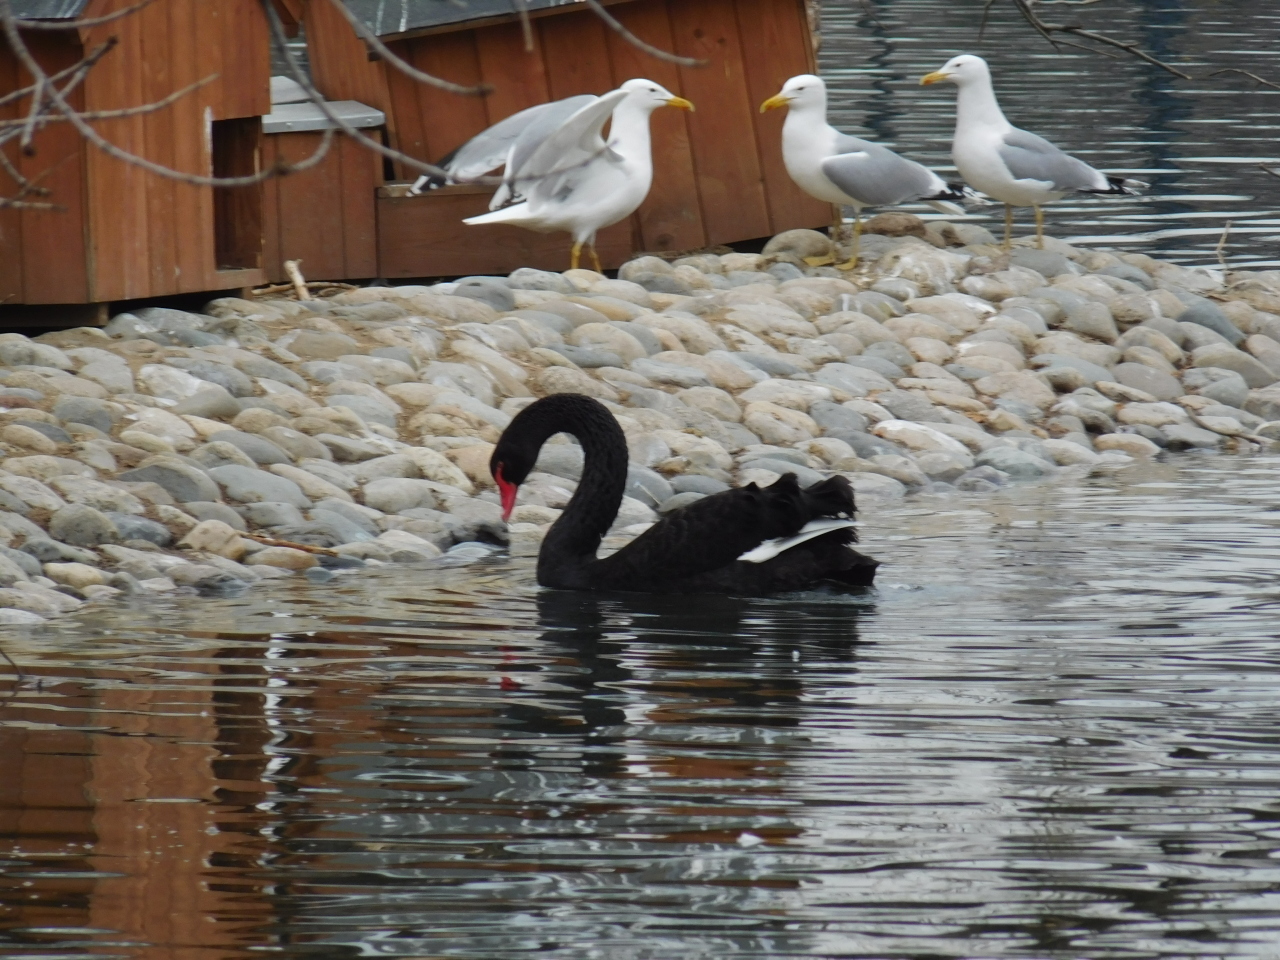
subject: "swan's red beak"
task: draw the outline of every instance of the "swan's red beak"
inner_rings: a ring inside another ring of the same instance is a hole
[[[499,488],[502,507],[502,517],[505,522],[509,521],[510,516],[515,506],[518,490],[518,486],[504,479],[502,475],[502,467],[500,463],[494,470],[494,478]]]

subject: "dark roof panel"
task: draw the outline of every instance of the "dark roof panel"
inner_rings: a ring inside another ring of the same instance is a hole
[[[80,16],[89,0],[11,0],[11,8],[15,16],[21,19],[33,19],[56,20],[74,19]]]
[[[471,21],[518,15],[519,9],[518,0],[346,0],[347,7],[375,31],[380,37],[439,27],[461,26]],[[557,7],[581,6],[585,0],[525,0],[524,7],[531,12]]]

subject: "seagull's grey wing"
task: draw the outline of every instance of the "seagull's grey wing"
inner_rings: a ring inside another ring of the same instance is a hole
[[[557,118],[551,129],[558,125],[567,116],[582,106],[582,97],[572,97],[565,100],[535,105],[510,116],[481,132],[455,151],[444,165],[454,180],[467,180],[482,176],[505,162],[512,147],[529,129],[545,125],[545,118],[552,115]],[[563,105],[570,101],[578,101],[565,109]]]
[[[1015,128],[1004,136],[1002,145],[998,149],[998,153],[1015,179],[1028,179],[1052,183],[1055,188],[1065,191],[1106,189],[1108,184],[1105,176],[1082,161],[1067,154],[1046,140],[1032,133]]]
[[[843,192],[867,206],[895,204],[930,197],[948,190],[946,183],[926,167],[902,157],[885,147],[858,138],[841,136],[839,147],[854,147],[823,160],[821,167],[823,173]]]
[[[532,199],[563,199],[588,172],[592,164],[598,162],[616,162],[619,158],[604,142],[601,132],[617,104],[628,95],[626,91],[614,90],[582,107],[542,141],[516,173],[518,188]]]
[[[508,167],[518,170],[526,163],[540,145],[552,134],[565,124],[567,120],[584,107],[599,99],[595,95],[585,94],[566,98],[546,105],[516,139],[513,145]]]
[[[505,168],[503,181],[491,200],[490,210],[521,199],[526,190],[519,178],[519,172],[546,138],[556,131],[576,112],[597,99],[595,95],[585,94],[570,97],[535,108],[538,112],[513,141],[505,158]]]

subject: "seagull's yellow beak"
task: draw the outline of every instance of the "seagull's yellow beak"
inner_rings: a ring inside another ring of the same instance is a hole
[[[760,107],[760,112],[763,113],[773,109],[785,106],[790,102],[790,98],[780,93],[763,102]]]
[[[666,105],[691,112],[695,111],[694,104],[688,100],[680,97],[673,97],[666,101]]]
[[[924,76],[920,79],[920,85],[930,85],[948,79],[951,75],[942,69],[928,74]]]

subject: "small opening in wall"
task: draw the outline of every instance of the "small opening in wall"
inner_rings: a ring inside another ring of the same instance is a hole
[[[263,186],[259,183],[242,187],[215,187],[213,192],[215,252],[217,269],[234,269],[257,268],[261,267],[264,225],[263,218]],[[237,177],[255,174],[260,170],[262,141],[261,118],[254,116],[212,122],[212,172],[215,177]]]

